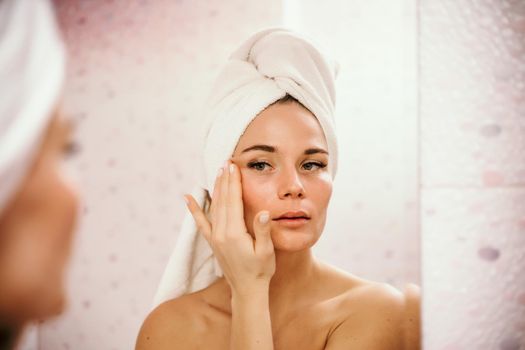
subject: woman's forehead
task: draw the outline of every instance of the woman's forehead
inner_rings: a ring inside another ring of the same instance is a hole
[[[250,124],[241,137],[237,146],[236,151],[242,152],[245,148],[258,144],[272,146],[278,149],[283,149],[292,147],[307,148],[321,148],[326,150],[327,145],[324,133],[318,121],[312,113],[299,104],[291,102],[292,103],[277,104],[270,106],[258,115]]]

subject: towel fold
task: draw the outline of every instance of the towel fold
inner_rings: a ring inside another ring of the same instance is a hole
[[[56,26],[52,6],[45,0],[1,0],[0,5],[0,215],[20,186],[37,152],[43,133],[51,118],[61,92],[65,71],[65,51]]]
[[[318,120],[326,137],[330,161],[330,172],[333,178],[337,170],[337,144],[334,125],[335,93],[335,80],[338,70],[338,64],[321,53],[310,41],[295,32],[282,28],[270,28],[255,33],[235,50],[218,76],[205,105],[204,123],[201,135],[202,157],[202,177],[193,190],[192,194],[207,214],[209,203],[208,193],[212,193],[217,171],[224,162],[231,157],[240,138],[252,120],[268,106],[288,94],[295,98],[311,111]],[[198,232],[192,216],[188,213],[185,218],[179,234],[177,243],[165,270],[153,302],[154,308],[163,302],[207,287],[223,274],[208,243]]]

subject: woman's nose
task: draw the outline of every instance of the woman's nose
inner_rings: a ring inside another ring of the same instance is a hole
[[[299,174],[294,170],[284,170],[281,174],[279,193],[279,197],[282,199],[289,197],[294,198],[302,198],[305,194],[304,187],[301,181]]]

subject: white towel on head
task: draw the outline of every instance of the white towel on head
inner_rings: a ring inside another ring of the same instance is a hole
[[[330,172],[334,178],[337,168],[337,146],[334,120],[335,98],[335,80],[338,70],[337,63],[323,55],[310,41],[291,31],[283,28],[271,28],[257,32],[245,41],[231,56],[217,78],[205,107],[206,111],[202,136],[203,162],[203,178],[191,193],[203,207],[208,204],[206,200],[206,191],[212,193],[217,171],[224,162],[231,157],[240,137],[253,119],[269,105],[288,94],[294,97],[312,112],[318,120],[324,132],[328,145]],[[189,213],[185,217],[176,245],[163,275],[154,300],[154,307],[170,299],[205,288],[223,274],[208,243],[198,232],[192,217]]]
[[[45,0],[1,0],[0,5],[0,215],[6,207],[11,198],[15,194],[31,164],[45,129],[48,124],[60,94],[64,77],[65,52],[56,25],[51,5]]]

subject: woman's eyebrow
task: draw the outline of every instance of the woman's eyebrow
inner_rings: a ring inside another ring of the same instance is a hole
[[[241,153],[244,153],[249,151],[258,150],[275,153],[276,152],[276,148],[272,146],[266,145],[253,145],[255,146],[251,146],[243,150]]]
[[[251,146],[243,150],[241,153],[244,153],[250,151],[259,150],[268,152],[273,153],[277,152],[277,148],[273,146],[259,144],[261,145],[257,145]],[[310,155],[318,153],[322,153],[327,154],[329,153],[325,150],[321,148],[309,148],[304,151],[305,156],[306,155]]]
[[[309,155],[319,153],[329,154],[328,153],[326,150],[320,148],[311,148],[304,151],[305,156],[306,155]]]

